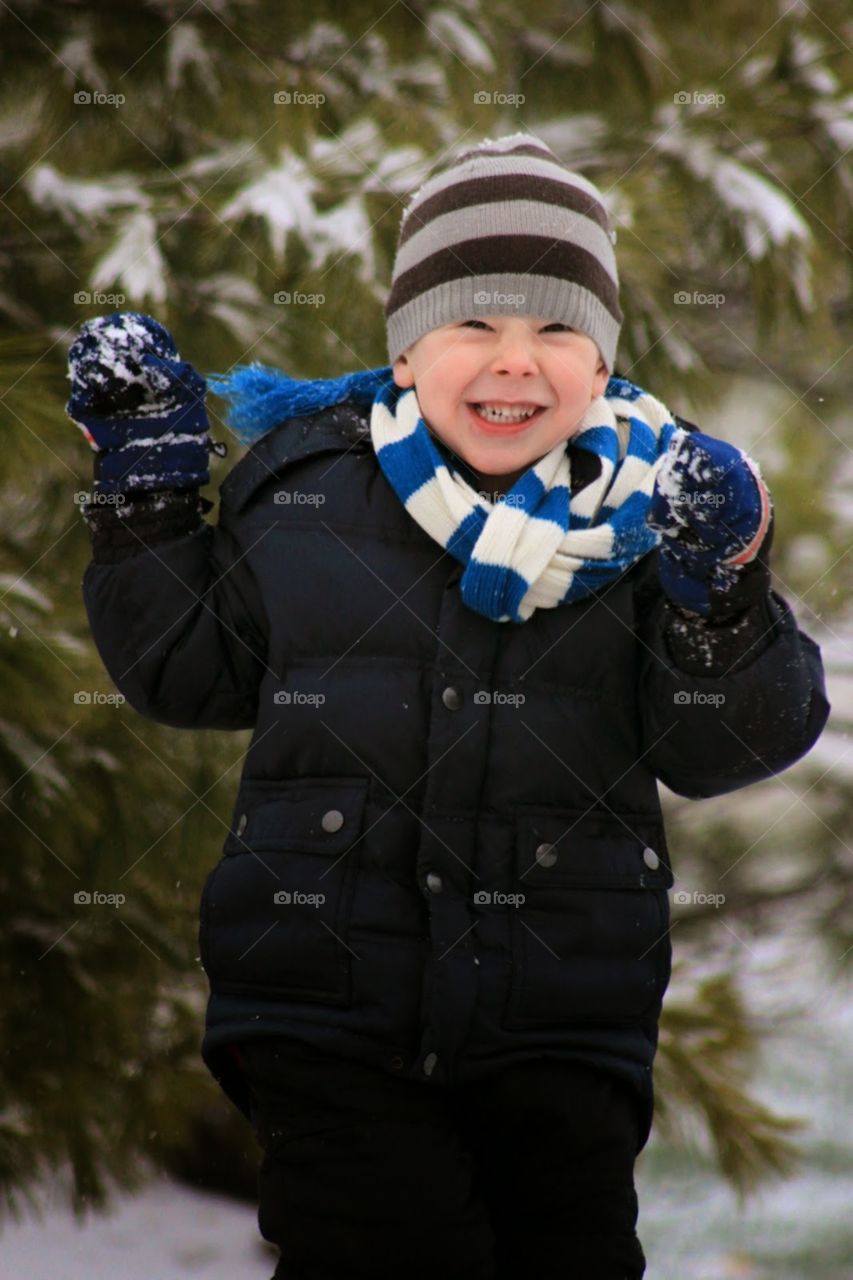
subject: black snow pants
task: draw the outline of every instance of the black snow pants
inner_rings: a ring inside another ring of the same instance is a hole
[[[637,1280],[645,1274],[645,1256],[636,1233],[638,1205],[633,1175],[638,1138],[637,1105],[628,1086],[589,1067],[543,1059],[506,1069],[475,1085],[442,1090],[319,1051],[298,1040],[277,1038],[241,1044],[238,1049],[251,1091],[253,1127],[264,1154],[258,1176],[260,1233],[282,1253],[273,1280]]]

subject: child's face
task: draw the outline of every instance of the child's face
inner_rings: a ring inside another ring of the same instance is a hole
[[[496,476],[523,471],[576,432],[591,401],[604,393],[609,376],[594,340],[559,323],[544,318],[499,316],[448,324],[427,333],[393,363],[395,384],[406,389],[415,385],[424,420],[437,436],[481,475]],[[539,406],[539,411],[523,424],[485,422],[471,406],[508,403]]]

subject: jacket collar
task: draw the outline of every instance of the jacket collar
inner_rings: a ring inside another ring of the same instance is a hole
[[[240,511],[245,507],[254,493],[272,476],[305,457],[324,453],[371,449],[368,418],[364,410],[349,403],[342,403],[306,416],[287,419],[256,441],[230,471],[220,486],[221,499],[231,510]]]

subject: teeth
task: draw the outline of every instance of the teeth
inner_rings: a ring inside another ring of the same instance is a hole
[[[512,408],[478,403],[475,407],[477,411],[484,419],[498,423],[520,422],[532,416],[537,410],[537,406],[526,407],[516,406]]]

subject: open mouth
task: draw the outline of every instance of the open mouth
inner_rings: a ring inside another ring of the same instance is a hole
[[[517,404],[515,405],[491,403],[469,403],[467,407],[475,424],[483,430],[505,434],[511,434],[522,431],[538,419],[545,410],[543,406]]]

